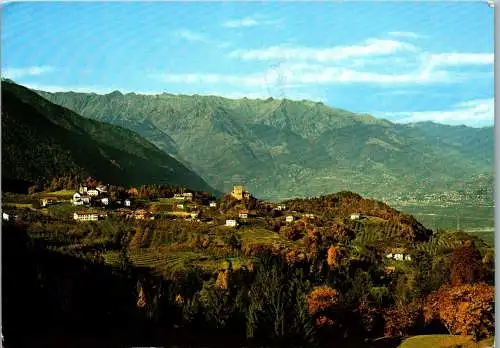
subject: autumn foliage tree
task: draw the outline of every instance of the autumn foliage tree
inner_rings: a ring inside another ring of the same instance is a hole
[[[338,267],[339,247],[334,246],[330,246],[332,247],[328,248],[327,255],[327,263],[331,269],[334,269],[336,267]]]
[[[407,336],[416,325],[418,320],[422,315],[422,304],[420,300],[415,300],[404,306],[396,305],[385,310],[383,315],[385,324],[384,327],[384,336]]]
[[[454,250],[451,259],[451,285],[470,284],[480,279],[483,267],[482,258],[480,253],[472,242],[466,241],[463,245],[455,249]]]
[[[433,320],[440,320],[442,324],[446,327],[451,334],[470,335],[476,340],[493,335],[494,331],[494,288],[484,283],[478,283],[453,286],[446,285],[431,294],[427,297],[424,309],[425,320],[429,322]]]
[[[334,322],[332,319],[332,315],[335,308],[339,301],[338,294],[336,290],[328,286],[324,285],[316,288],[312,290],[309,294],[307,298],[308,304],[308,313],[316,319],[316,327],[330,326],[334,324]]]

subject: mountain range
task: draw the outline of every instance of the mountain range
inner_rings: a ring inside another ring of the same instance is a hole
[[[124,94],[118,91],[107,94],[65,92],[55,93],[36,91],[42,96],[87,118],[121,126],[136,132],[197,173],[216,189],[227,192],[235,184],[242,183],[259,198],[277,200],[295,197],[309,197],[342,190],[356,191],[364,196],[384,199],[402,194],[436,192],[458,189],[461,182],[468,182],[475,177],[493,174],[493,127],[475,128],[464,126],[450,126],[429,122],[399,124],[365,114],[358,114],[330,107],[320,102],[296,101],[285,99],[230,99],[214,96],[160,94],[156,95]]]
[[[77,175],[81,177],[92,176],[107,183],[129,185],[152,184],[171,184],[214,193],[217,192],[195,173],[135,132],[122,127],[84,118],[72,111],[52,103],[31,90],[7,80],[2,80],[2,179],[4,190],[9,189],[9,185],[29,185],[46,182],[56,176]]]

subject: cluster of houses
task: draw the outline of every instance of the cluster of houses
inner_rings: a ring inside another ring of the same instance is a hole
[[[174,197],[172,198],[179,200],[183,200],[192,201],[193,197],[193,194],[191,193],[184,193],[180,194],[174,194]]]
[[[410,255],[407,250],[408,249],[402,248],[388,248],[390,249],[386,249],[386,257],[390,259],[393,259],[399,261],[411,261],[412,259]]]
[[[94,206],[99,205],[106,206],[112,204],[124,207],[113,210],[115,214],[124,217],[137,220],[154,220],[155,218],[154,214],[143,209],[139,209],[134,211],[130,208],[132,205],[132,199],[116,200],[111,202],[106,186],[99,186],[95,188],[90,188],[86,186],[80,186],[79,191],[74,193],[71,201],[74,206]],[[179,201],[175,206],[176,209],[183,210],[187,207],[193,209],[197,209],[197,205],[189,204],[193,199],[193,193],[187,192],[188,193],[175,194],[173,198]],[[97,221],[101,218],[106,217],[106,215],[100,215],[96,212],[78,212],[73,215],[74,220],[81,221]],[[193,220],[198,218],[198,213],[190,213],[189,218]],[[210,207],[217,207],[216,202],[210,202]]]
[[[94,188],[89,188],[86,186],[80,186],[79,191],[74,193],[72,201],[73,205],[77,206],[82,205],[90,205],[92,201],[92,203],[98,202],[103,205],[106,206],[110,204],[110,200],[108,194],[106,186],[101,185]],[[130,206],[131,204],[130,200],[125,200],[124,202],[125,206]]]

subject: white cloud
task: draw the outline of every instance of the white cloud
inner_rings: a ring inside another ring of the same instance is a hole
[[[395,53],[405,51],[415,51],[416,47],[411,44],[393,40],[370,39],[358,45],[344,46],[339,46],[327,48],[296,47],[288,46],[272,46],[267,48],[248,50],[235,50],[230,53],[230,57],[237,58],[244,60],[258,60],[262,61],[269,60],[310,60],[320,62],[331,62],[356,57],[394,54]]]
[[[265,86],[280,87],[294,85],[319,85],[341,83],[364,83],[387,84],[422,83],[439,82],[448,82],[452,80],[452,76],[447,71],[420,71],[398,74],[388,74],[355,70],[347,68],[332,66],[326,66],[319,64],[295,63],[284,63],[259,73],[241,75],[206,73],[168,74],[153,74],[148,77],[168,83],[191,84],[227,84],[239,86]]]
[[[246,27],[250,27],[259,25],[258,21],[250,17],[246,17],[240,19],[230,20],[223,23],[223,26],[231,28]]]
[[[179,37],[180,37],[188,41],[195,42],[209,42],[210,40],[204,34],[192,31],[193,30],[184,29],[180,29],[176,32]]]
[[[196,42],[205,44],[212,45],[219,48],[226,48],[232,45],[230,42],[222,41],[217,41],[202,33],[183,28],[178,30],[174,31],[174,35],[180,38],[189,42]]]
[[[246,17],[242,18],[236,19],[226,21],[221,25],[228,28],[236,28],[253,27],[263,25],[269,25],[276,24],[280,22],[279,20],[267,20],[257,19],[253,17]]]
[[[429,63],[435,66],[450,66],[473,65],[492,65],[494,62],[494,53],[454,53],[448,53],[430,54],[428,57]]]
[[[478,124],[493,123],[494,119],[494,101],[493,97],[488,99],[477,99],[458,103],[452,106],[452,108],[448,110],[436,110],[412,112],[379,113],[380,116],[389,117],[395,121],[393,122],[408,123],[426,121],[431,121],[448,124]]]
[[[391,36],[405,38],[411,38],[415,39],[417,38],[421,38],[425,37],[423,35],[412,32],[393,31],[388,33]]]
[[[16,79],[27,76],[37,76],[55,71],[54,67],[50,66],[30,66],[32,67],[16,68],[7,68],[2,71],[2,77],[4,77],[12,79]]]

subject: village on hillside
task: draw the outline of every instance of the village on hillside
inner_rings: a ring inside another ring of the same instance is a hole
[[[475,257],[478,263],[468,262],[473,267],[487,267],[482,279],[492,279],[493,249],[472,236],[461,232],[431,231],[412,217],[385,204],[348,191],[344,191],[313,198],[298,198],[277,202],[258,200],[244,185],[234,185],[231,191],[217,198],[210,193],[166,185],[143,185],[139,187],[114,186],[88,179],[84,182],[55,179],[38,191],[25,194],[4,193],[2,202],[3,226],[13,237],[23,230],[31,241],[50,256],[65,258],[96,267],[106,267],[112,275],[118,272],[144,272],[160,282],[173,282],[174,286],[164,288],[171,304],[190,314],[189,302],[197,300],[202,308],[211,308],[204,298],[207,291],[227,299],[228,303],[237,303],[238,298],[231,295],[232,284],[239,284],[241,293],[254,298],[250,293],[274,283],[266,280],[270,273],[283,274],[283,279],[308,272],[310,278],[323,285],[328,278],[333,283],[343,276],[344,298],[355,298],[361,289],[367,289],[362,304],[381,309],[381,303],[391,303],[393,296],[402,299],[415,286],[425,289],[430,286],[439,287],[449,275],[458,278],[457,274],[432,264],[442,253],[458,260],[460,251],[481,250]],[[146,292],[162,289],[150,289],[144,280],[138,289],[135,281],[130,284],[137,293],[135,308],[141,311],[155,303]],[[379,319],[381,334],[393,335],[399,331],[390,321]],[[318,291],[322,297],[324,289],[335,295],[329,287],[321,286],[304,292],[306,300]],[[249,290],[241,285],[247,278],[265,279]],[[273,268],[266,269],[265,263],[274,260],[290,273]],[[404,316],[406,307],[401,307],[403,312],[391,315],[391,319],[407,322]],[[228,307],[217,301],[210,304],[216,312]],[[428,280],[430,273],[418,273],[435,266],[435,277]],[[189,279],[200,279],[200,283],[193,286]],[[189,295],[194,287],[198,295]],[[178,290],[181,283],[185,290]]]
[[[138,189],[133,187],[118,194],[112,190],[110,185],[100,184],[81,184],[78,190],[69,195],[67,189],[64,196],[52,194],[42,194],[39,199],[39,211],[56,206],[68,208],[67,218],[79,223],[102,221],[112,216],[133,220],[181,220],[197,224],[206,224],[214,227],[219,226],[237,230],[241,227],[261,226],[265,217],[259,215],[257,209],[250,209],[242,202],[257,201],[243,185],[235,185],[230,193],[221,199],[217,200],[211,196],[198,197],[195,191],[181,189],[182,193],[175,193],[154,199],[148,199],[140,198]],[[267,211],[272,211],[278,226],[291,227],[304,221],[312,221],[316,218],[315,214],[290,210],[284,203],[260,202]],[[397,261],[411,261],[410,251],[405,247],[383,247],[381,251],[387,258]],[[369,218],[358,212],[353,212],[348,215],[347,219],[354,222]],[[19,215],[4,209],[3,220],[7,221],[20,219]],[[224,199],[230,199],[237,203],[230,209],[222,207]],[[387,266],[386,271],[391,272],[395,270],[394,266]]]

